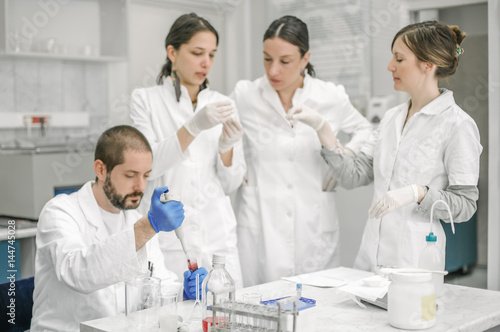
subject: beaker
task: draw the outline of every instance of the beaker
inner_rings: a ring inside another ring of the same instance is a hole
[[[160,297],[159,318],[160,332],[177,332],[177,323],[178,319],[177,314],[177,293],[161,293]]]
[[[125,310],[129,327],[133,327],[135,330],[139,330],[158,327],[158,311],[160,300],[161,279],[154,277],[138,277],[126,282],[125,287]]]

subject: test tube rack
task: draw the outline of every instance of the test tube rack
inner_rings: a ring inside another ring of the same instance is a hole
[[[292,331],[295,332],[297,323],[299,297],[293,296],[277,301],[275,306],[260,304],[251,304],[239,302],[225,302],[210,306],[214,317],[213,321],[216,321],[217,312],[221,313],[228,314],[230,318],[229,322],[212,326],[210,331],[218,332],[221,331],[247,331],[284,332],[288,331],[286,326],[287,318],[286,316],[291,315],[293,320]],[[292,304],[292,309],[283,309],[288,304]],[[237,323],[244,320],[244,316],[246,323]]]

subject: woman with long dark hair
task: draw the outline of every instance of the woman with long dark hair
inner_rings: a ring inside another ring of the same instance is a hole
[[[186,217],[183,224],[186,245],[201,251],[201,266],[211,266],[212,253],[226,256],[226,268],[241,287],[241,272],[236,241],[236,221],[228,194],[240,185],[246,169],[242,149],[241,139],[243,130],[236,113],[234,102],[220,93],[210,90],[207,78],[213,63],[218,43],[218,33],[208,21],[193,13],[180,16],[173,24],[165,40],[167,59],[158,77],[157,86],[137,89],[132,93],[130,117],[133,123],[148,139],[153,150],[153,164],[141,208],[147,209],[147,203],[154,187],[168,185],[173,194],[179,196],[185,207]],[[179,242],[173,233],[161,233],[160,244],[166,259],[166,265],[181,277],[186,265],[186,259]]]
[[[238,81],[232,96],[236,103],[245,132],[244,143],[248,172],[244,184],[237,193],[235,208],[238,222],[238,242],[245,286],[276,280],[280,278],[339,266],[339,227],[333,189],[336,181],[328,172],[327,165],[320,155],[321,145],[316,134],[327,122],[336,131],[343,131],[353,136],[347,146],[354,155],[371,133],[371,125],[351,104],[343,86],[315,78],[315,72],[309,61],[310,56],[307,24],[293,16],[284,16],[271,23],[263,38],[263,58],[266,75],[254,81]],[[308,113],[312,109],[322,115],[312,128],[300,122],[290,122],[286,115],[291,112]]]

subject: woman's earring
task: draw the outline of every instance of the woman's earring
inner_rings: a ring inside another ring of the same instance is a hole
[[[174,87],[176,96],[176,100],[179,102],[181,94],[180,85],[180,81],[176,74],[174,70],[172,70],[171,75],[172,82]]]

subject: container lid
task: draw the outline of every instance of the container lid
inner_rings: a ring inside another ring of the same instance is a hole
[[[213,258],[212,263],[215,264],[225,264],[225,256],[214,254],[213,253]]]
[[[430,231],[429,235],[426,236],[426,241],[429,242],[436,242],[437,240],[437,236],[433,234],[435,233],[431,232]]]
[[[432,280],[432,273],[428,272],[403,273],[401,272],[395,272],[390,274],[391,279],[392,281],[411,282],[424,282]]]

